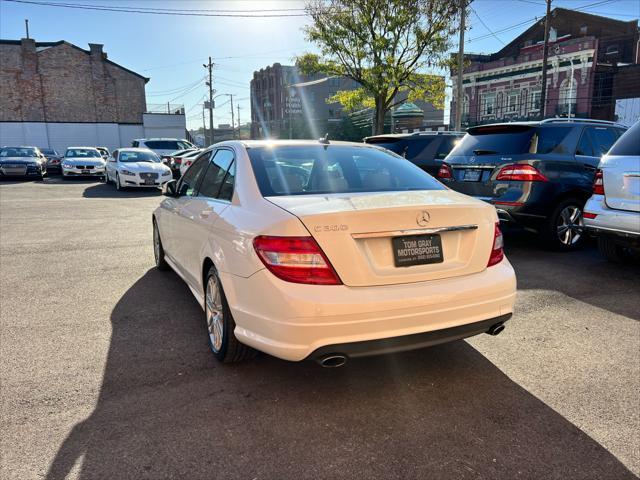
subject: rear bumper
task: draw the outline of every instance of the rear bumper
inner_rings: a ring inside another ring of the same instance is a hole
[[[640,212],[636,212],[612,209],[607,206],[604,195],[594,195],[585,204],[584,211],[597,215],[592,219],[584,218],[584,224],[586,229],[592,234],[596,236],[604,236],[613,237],[626,243],[635,244],[640,244]]]
[[[309,359],[318,360],[333,354],[340,354],[352,358],[400,352],[433,346],[444,343],[466,338],[483,333],[487,333],[492,326],[502,324],[510,319],[513,314],[509,313],[501,316],[477,322],[439,330],[410,335],[382,339],[323,346],[309,355]]]
[[[486,321],[491,324],[496,323],[495,319],[512,313],[516,294],[516,281],[514,271],[506,259],[499,264],[475,274],[460,277],[408,284],[366,287],[299,285],[282,281],[263,269],[247,279],[220,272],[220,276],[236,325],[235,334],[241,342],[282,359],[297,361],[307,358],[324,347],[373,341],[395,338],[403,350],[433,344],[465,337],[486,331],[485,324],[473,326],[460,337],[462,331],[434,334],[431,340],[413,338],[408,341],[401,337],[445,330]],[[380,344],[368,343],[364,348],[372,347],[369,354],[380,353]]]

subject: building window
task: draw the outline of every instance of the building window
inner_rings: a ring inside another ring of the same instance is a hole
[[[488,94],[482,94],[481,101],[481,115],[486,116],[491,116],[495,114],[495,102],[496,98],[495,93]]]
[[[508,113],[514,113],[517,111],[518,103],[518,93],[510,93],[508,97],[508,101],[506,107],[507,114]]]
[[[619,53],[618,46],[619,45],[608,45],[606,49],[606,55],[614,55]]]
[[[541,90],[533,90],[535,91],[531,91],[529,104],[530,106],[529,111],[532,112],[538,112],[540,111],[541,103]]]
[[[462,106],[462,115],[463,117],[468,116],[469,112],[469,97],[468,95],[464,95]]]
[[[561,83],[558,107],[559,111],[557,113],[561,115],[574,115],[575,113],[577,94],[577,82],[572,78],[567,78]]]

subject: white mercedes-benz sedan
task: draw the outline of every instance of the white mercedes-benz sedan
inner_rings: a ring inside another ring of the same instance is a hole
[[[109,183],[113,182],[117,190],[120,190],[127,187],[159,187],[168,181],[172,179],[172,172],[170,168],[162,163],[160,157],[151,150],[142,148],[122,148],[114,151],[108,159],[106,167],[106,182]]]
[[[167,197],[153,213],[154,256],[158,269],[172,268],[182,277],[204,310],[211,350],[221,362],[234,362],[251,356],[256,349],[286,360],[314,359],[324,366],[341,366],[348,358],[420,348],[483,333],[498,334],[512,314],[516,291],[515,273],[503,252],[503,242],[495,207],[451,190],[403,158],[373,145],[320,141],[230,141],[216,144],[192,164],[179,181],[169,181],[162,190]]]

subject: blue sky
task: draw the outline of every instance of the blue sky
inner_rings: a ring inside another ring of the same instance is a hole
[[[253,71],[276,62],[289,64],[296,55],[315,49],[305,41],[301,28],[309,21],[305,16],[265,17],[275,13],[299,14],[305,3],[299,0],[255,0],[251,1],[203,0],[66,0],[62,2],[98,6],[249,11],[255,18],[206,17],[140,14],[51,7],[40,5],[13,3],[0,0],[0,39],[18,39],[24,36],[24,18],[29,19],[31,37],[39,41],[65,40],[86,49],[88,43],[102,43],[111,60],[150,78],[147,88],[147,103],[182,103],[186,106],[188,127],[195,128],[202,125],[202,100],[207,91],[203,81],[206,72],[202,65],[210,54],[214,60],[214,88],[220,93],[233,94],[241,106],[240,115],[243,123],[250,119],[249,84]],[[533,23],[533,18],[544,16],[544,0],[473,0],[470,18],[471,29],[466,35],[465,47],[468,52],[492,52],[498,50]],[[566,8],[580,8],[588,4],[584,11],[628,21],[640,17],[640,0],[553,0],[553,5]],[[216,100],[214,123],[228,123],[231,116],[226,96]],[[506,28],[523,22],[527,23],[502,32]],[[259,11],[281,9],[278,13]]]

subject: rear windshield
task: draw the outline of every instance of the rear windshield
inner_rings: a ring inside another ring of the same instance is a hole
[[[530,153],[543,154],[565,154],[570,153],[565,147],[565,140],[572,131],[571,127],[553,126],[538,127],[522,125],[497,125],[495,126],[477,127],[469,130],[468,134],[452,149],[450,156],[461,155],[467,156],[474,155],[513,155]]]
[[[146,141],[144,142],[147,148],[154,149],[165,150],[169,150],[174,151],[187,149],[191,146],[186,143],[181,141],[175,140],[153,140],[151,141]]]
[[[382,150],[366,147],[333,145],[329,146],[315,145],[248,148],[248,152],[262,196],[271,196],[342,193],[420,190],[441,190],[445,187],[418,167],[398,156]]]
[[[160,161],[159,157],[155,153],[151,152],[137,151],[120,151],[118,155],[118,161],[123,163],[134,162],[152,162],[159,163]]]
[[[492,155],[496,154],[500,155],[521,154],[530,152],[532,138],[535,132],[535,128],[527,126],[491,126],[470,129],[468,133],[453,149],[450,153],[451,156],[459,155],[463,156],[476,155]]]
[[[36,157],[37,153],[35,148],[7,147],[0,150],[0,157]]]
[[[94,149],[67,149],[65,156],[68,157],[95,157],[102,158],[98,150]]]
[[[630,129],[625,132],[611,148],[608,155],[625,156],[640,156],[640,121],[637,121]]]

